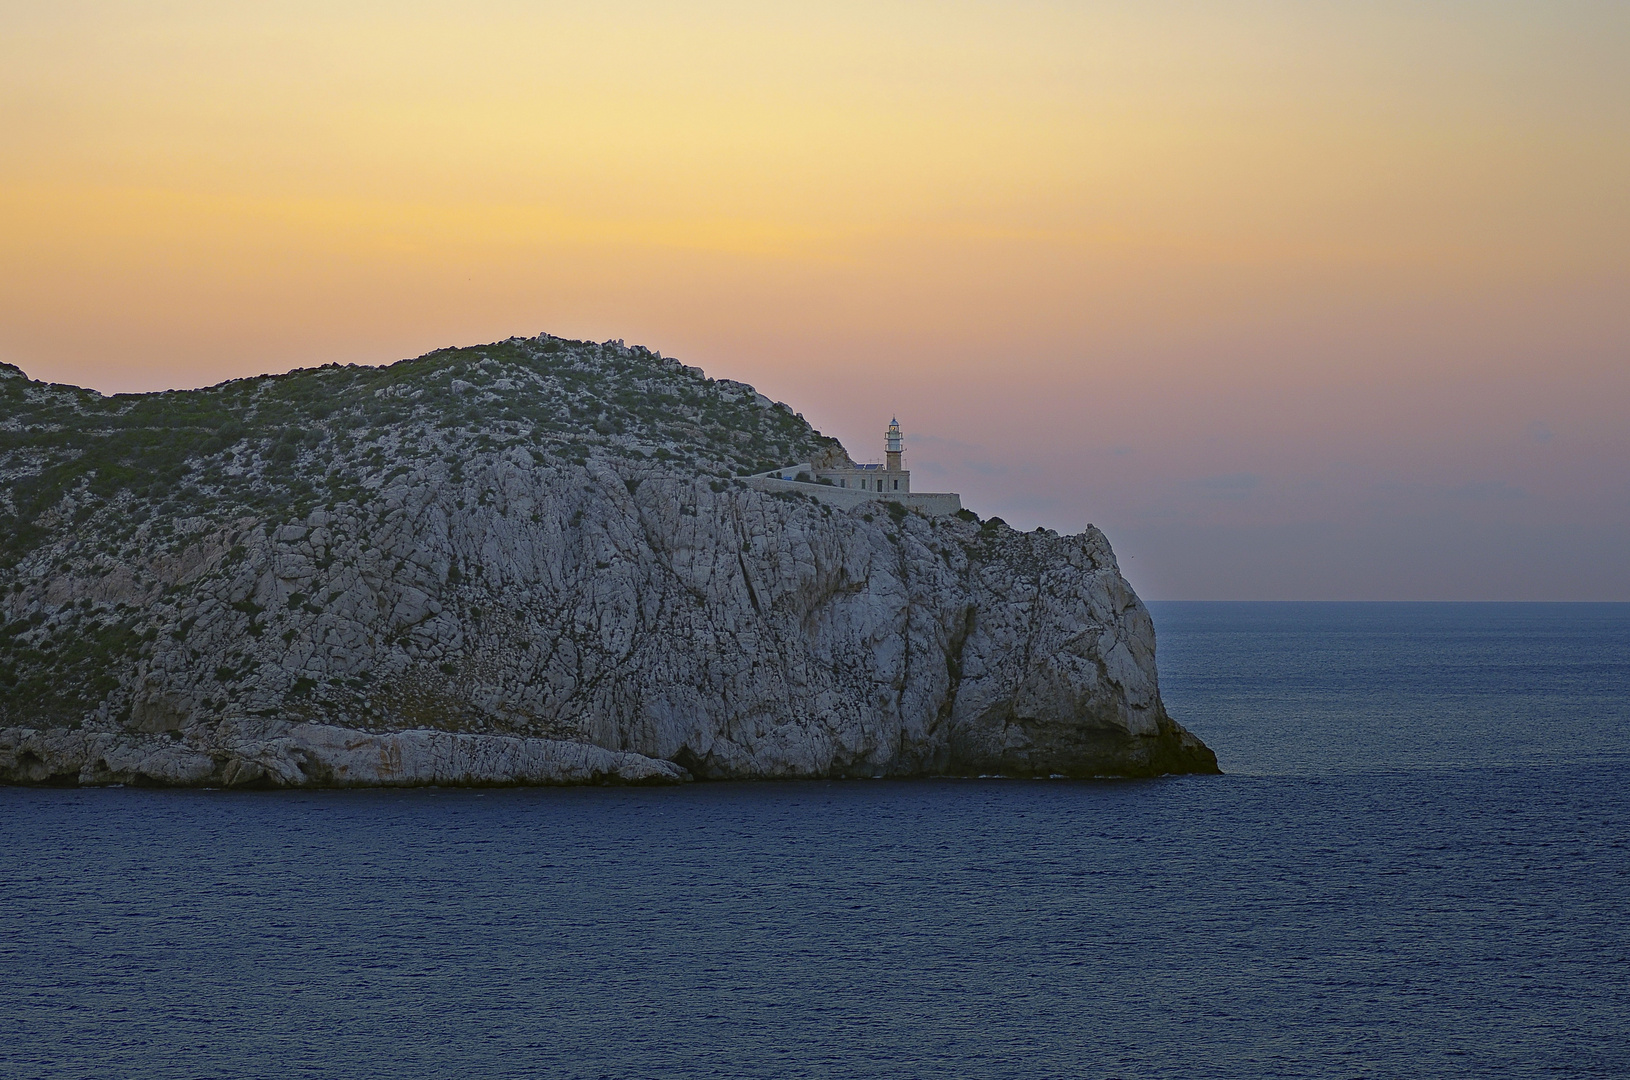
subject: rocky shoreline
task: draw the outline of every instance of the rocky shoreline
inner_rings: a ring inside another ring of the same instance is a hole
[[[614,752],[589,744],[556,740],[415,730],[378,734],[325,725],[295,724],[272,736],[250,737],[241,732],[218,730],[182,738],[112,732],[14,729],[0,730],[0,783],[35,786],[130,786],[260,789],[279,788],[448,787],[600,785],[669,785],[694,781],[693,774],[673,762],[628,752]],[[1175,754],[1162,748],[1151,759],[1149,774],[1209,771],[1210,759],[1197,739],[1177,737]],[[970,776],[975,774],[943,771],[923,775],[938,777]],[[982,778],[1006,778],[1004,774],[983,773]]]
[[[0,730],[0,777],[10,783],[60,786],[123,785],[233,788],[618,784],[671,784],[691,780],[689,773],[673,763],[585,744],[557,740],[416,730],[377,734],[318,724],[294,724],[260,737],[232,729],[232,725],[183,738],[115,732]]]

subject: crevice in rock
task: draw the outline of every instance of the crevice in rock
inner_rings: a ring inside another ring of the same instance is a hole
[[[752,583],[750,574],[740,553],[738,551],[737,558],[750,603],[756,613],[763,615],[763,610]]]

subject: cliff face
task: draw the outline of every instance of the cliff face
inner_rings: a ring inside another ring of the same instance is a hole
[[[1157,690],[1152,626],[1101,534],[1018,533],[995,521],[925,516],[883,503],[844,512],[794,493],[762,494],[731,477],[839,449],[783,406],[644,351],[541,338],[439,353],[382,369],[330,367],[184,393],[106,398],[1,372],[8,546],[0,581],[0,780],[30,783],[121,782],[236,785],[562,782],[935,774],[1088,775],[1215,771],[1214,755],[1166,715]]]

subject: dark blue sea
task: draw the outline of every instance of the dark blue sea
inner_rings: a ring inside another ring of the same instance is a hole
[[[683,788],[279,793],[0,789],[0,1077],[1299,1077],[1628,1077],[1630,1062],[1630,605],[1154,604],[1168,707],[1217,750],[1227,776],[1131,782],[877,782],[691,785]]]

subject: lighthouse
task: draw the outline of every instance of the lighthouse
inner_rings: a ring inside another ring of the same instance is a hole
[[[898,418],[893,417],[885,434],[885,463],[856,463],[834,442],[813,461],[785,466],[749,477],[754,483],[774,492],[795,492],[842,508],[855,509],[858,502],[877,501],[897,502],[910,509],[933,515],[955,514],[961,510],[960,497],[954,493],[913,493],[911,486],[911,473],[903,467],[903,439]]]

